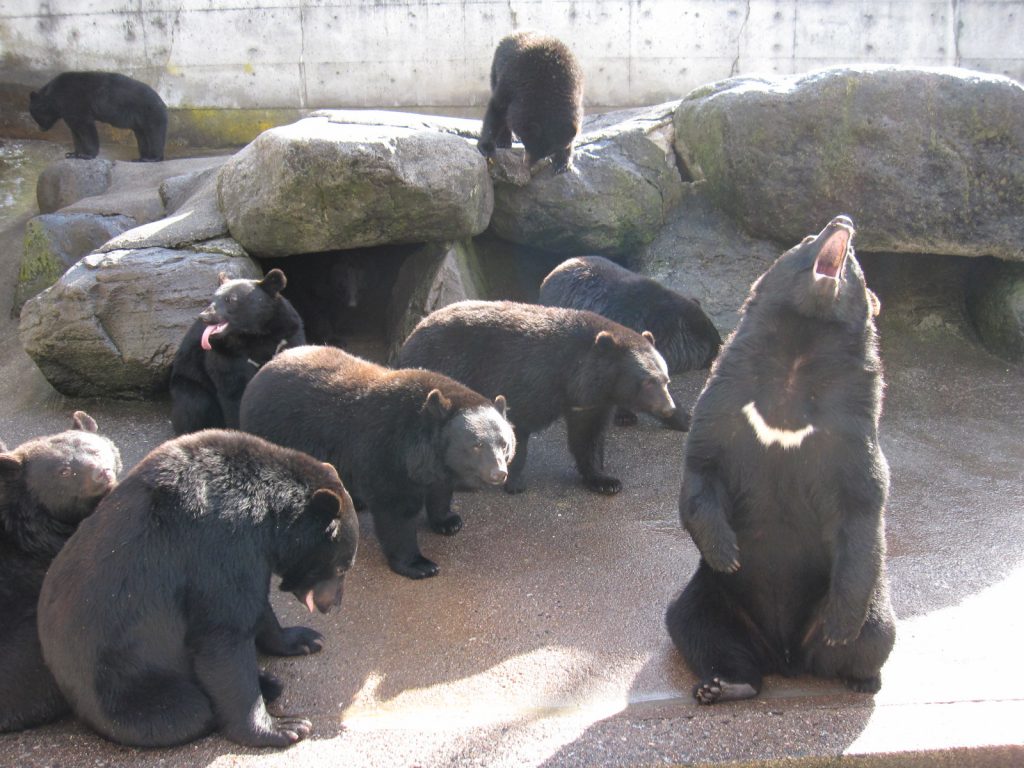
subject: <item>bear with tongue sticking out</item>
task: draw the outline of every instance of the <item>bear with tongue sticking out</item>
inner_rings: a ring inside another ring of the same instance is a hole
[[[280,350],[305,344],[303,322],[291,303],[280,294],[287,284],[282,270],[272,268],[262,280],[229,279],[222,274],[211,304],[203,311],[184,337],[174,359],[170,378],[171,418],[175,433],[179,435],[207,428],[237,428],[239,404],[246,385],[256,372]]]

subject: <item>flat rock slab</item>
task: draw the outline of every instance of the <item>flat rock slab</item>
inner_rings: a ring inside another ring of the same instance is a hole
[[[828,70],[805,76],[730,79],[694,91],[681,102],[675,114],[676,148],[694,179],[706,179],[714,202],[730,213],[754,236],[794,243],[838,214],[849,214],[858,225],[858,248],[867,251],[928,253],[1024,260],[1024,86],[1010,79],[961,69],[912,69],[887,67]]]
[[[220,271],[232,278],[259,278],[263,273],[234,242],[226,239],[197,245],[190,250],[151,248],[91,254],[80,260],[50,288],[29,301],[22,308],[19,331],[23,347],[53,387],[65,395],[125,398],[144,398],[165,389],[174,355],[182,338],[217,288]]]
[[[231,235],[248,251],[257,256],[278,256],[379,245],[457,240],[479,234],[488,226],[493,206],[493,194],[485,162],[473,143],[457,135],[427,127],[403,125],[409,121],[399,114],[395,124],[337,122],[335,117],[313,117],[264,132],[222,168],[219,179],[219,201]],[[392,113],[380,113],[382,122]]]
[[[494,167],[495,204],[491,230],[501,238],[551,252],[572,255],[595,253],[607,255],[627,254],[653,240],[682,195],[683,183],[672,146],[675,102],[640,110],[607,114],[588,121],[574,148],[574,171],[555,175],[548,164],[537,164],[529,181],[510,170],[507,154],[499,158]]]

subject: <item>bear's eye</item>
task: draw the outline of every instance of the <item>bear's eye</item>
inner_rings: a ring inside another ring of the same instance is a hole
[[[65,466],[60,469],[60,476],[64,478],[70,477],[73,473],[70,467]]]
[[[238,298],[240,298],[236,295],[232,294],[227,297],[227,299],[228,303],[233,304],[238,302]]]
[[[472,451],[478,452],[482,451],[483,447],[483,443],[482,442],[478,442],[473,445]]]

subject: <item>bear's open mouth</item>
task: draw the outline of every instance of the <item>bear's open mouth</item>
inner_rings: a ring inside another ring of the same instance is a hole
[[[202,334],[201,345],[202,349],[211,351],[212,347],[209,340],[212,335],[222,333],[227,327],[229,323],[225,322],[206,326]]]
[[[853,232],[852,228],[847,224],[849,220],[844,217],[837,217],[818,235],[826,238],[819,251],[814,264],[814,274],[816,278],[827,278],[833,280],[837,280],[844,266],[849,249],[849,245]],[[828,229],[834,230],[829,234]]]

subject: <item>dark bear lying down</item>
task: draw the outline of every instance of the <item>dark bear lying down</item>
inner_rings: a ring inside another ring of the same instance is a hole
[[[666,614],[671,637],[700,680],[694,694],[702,703],[753,696],[760,692],[763,674],[804,672],[843,679],[853,690],[874,692],[881,686],[880,670],[894,644],[895,622],[887,588],[883,513],[888,487],[888,467],[877,440],[883,383],[873,316],[878,307],[854,256],[852,222],[839,216],[823,230],[781,256],[753,285],[734,336],[722,351],[695,406],[687,445],[679,506],[681,521],[702,554],[696,573]]]

